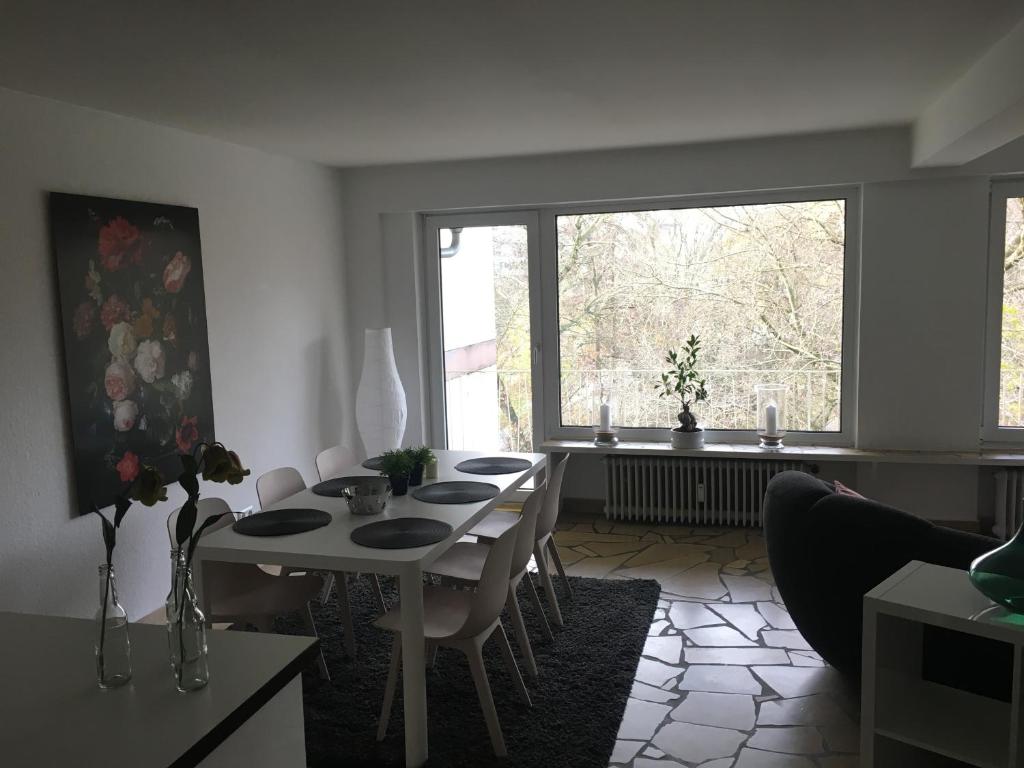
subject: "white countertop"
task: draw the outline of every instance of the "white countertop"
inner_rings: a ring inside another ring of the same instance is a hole
[[[94,654],[95,622],[88,620],[0,612],[0,764],[7,768],[46,768],[62,766],[101,766],[105,768],[157,768],[195,765],[298,674],[316,647],[316,638],[222,631],[208,632],[210,683],[199,691],[183,694],[176,689],[168,658],[166,630],[163,626],[131,624],[133,679],[120,689],[100,690],[96,684]]]

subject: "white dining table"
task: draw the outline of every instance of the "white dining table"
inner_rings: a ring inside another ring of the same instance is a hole
[[[327,511],[332,517],[331,523],[319,529],[287,536],[259,537],[240,535],[228,527],[203,537],[194,556],[194,580],[203,599],[203,561],[258,563],[336,572],[359,572],[398,576],[402,614],[402,663],[406,766],[422,766],[428,757],[422,579],[430,564],[501,503],[509,501],[517,489],[546,468],[545,454],[437,450],[438,478],[423,484],[457,480],[485,482],[499,487],[498,495],[486,501],[464,504],[438,504],[419,501],[410,494],[389,499],[385,512],[372,516],[352,516],[343,498],[316,495],[308,488],[271,506],[267,509],[308,508]],[[355,528],[384,519],[414,517],[444,521],[453,527],[449,537],[433,545],[404,549],[376,549],[355,544],[350,537]],[[459,472],[454,466],[467,459],[498,455],[527,459],[531,466],[524,471],[500,475],[478,475]],[[339,476],[379,474],[360,465],[345,469]]]

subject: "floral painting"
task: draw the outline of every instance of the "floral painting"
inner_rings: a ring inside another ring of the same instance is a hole
[[[190,451],[198,442],[215,440],[198,212],[193,208],[55,193],[50,194],[51,229],[57,264],[79,512],[113,504],[115,494],[136,476],[143,464],[155,464],[167,477],[176,477],[180,469],[176,453]]]

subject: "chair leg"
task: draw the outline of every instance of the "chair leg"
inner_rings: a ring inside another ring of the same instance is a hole
[[[401,653],[402,647],[401,634],[395,633],[393,641],[391,658],[379,722],[376,739],[382,742],[386,735],[398,679],[401,662]]]
[[[343,643],[348,656],[354,659],[356,655],[356,647],[353,622],[349,597],[348,585],[346,574],[340,572],[335,574],[339,609],[344,633]]]
[[[436,662],[436,657],[438,649],[438,643],[428,640],[426,642],[426,651],[425,655],[426,661],[426,667],[429,669],[434,669]]]
[[[334,573],[323,573],[324,579],[324,585],[321,591],[319,602],[323,605],[329,600],[331,591],[335,583],[335,578]]]
[[[531,575],[528,571],[524,576],[524,580],[528,587],[527,593],[529,598],[540,621],[542,633],[545,639],[550,642],[555,640],[542,606],[535,586]]]
[[[515,589],[510,583],[506,604],[515,634],[528,674],[535,679],[538,675],[537,667],[523,617],[521,612]]]
[[[481,648],[474,642],[464,648],[468,659],[471,671],[492,744],[493,751],[497,757],[506,757],[507,753],[484,664]]]
[[[567,576],[556,547],[554,540],[549,537],[547,544],[557,570],[560,575],[565,587],[569,599],[573,601],[574,597],[570,581]]]
[[[497,639],[498,644],[505,661],[508,671],[519,694],[526,706],[531,707],[532,703],[517,665],[506,634],[503,627],[499,621],[496,631],[494,635]]]
[[[304,606],[303,615],[303,620],[307,629],[314,637],[318,637],[314,619],[309,603]],[[330,677],[324,656],[322,647],[319,648],[318,663],[320,677],[325,680],[329,681]]]
[[[560,610],[557,599],[551,579],[546,558],[546,552],[539,546],[535,544],[534,551],[534,556],[540,577],[552,614],[552,621],[557,626],[564,626]]]
[[[379,579],[377,574],[367,574],[367,576],[370,581],[371,590],[375,599],[378,608],[382,614],[387,613],[387,606],[383,594]]]

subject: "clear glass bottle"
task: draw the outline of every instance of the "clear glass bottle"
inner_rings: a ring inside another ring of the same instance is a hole
[[[99,687],[106,689],[119,687],[129,682],[132,676],[131,655],[127,614],[118,602],[115,572],[112,566],[104,564],[98,568],[100,605],[96,615],[97,631],[95,650],[97,680]]]
[[[205,617],[199,607],[198,600],[193,586],[191,569],[186,567],[184,556],[172,549],[172,560],[174,564],[174,577],[166,606],[170,661],[178,690],[184,692],[201,689],[209,682],[208,656],[205,623]]]
[[[179,661],[178,647],[173,637],[173,628],[177,620],[178,604],[178,596],[180,592],[180,582],[184,565],[184,559],[179,549],[175,547],[170,550],[171,570],[171,586],[165,602],[165,613],[166,629],[168,637],[169,659],[172,671],[176,674]]]

